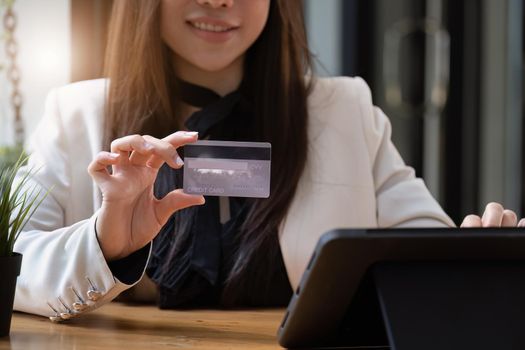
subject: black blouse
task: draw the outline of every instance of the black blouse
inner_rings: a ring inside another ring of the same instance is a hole
[[[146,272],[159,288],[159,307],[164,308],[206,306],[223,306],[223,293],[226,280],[239,253],[240,247],[240,228],[253,204],[253,199],[231,197],[221,203],[229,204],[230,220],[221,223],[219,197],[206,197],[206,205],[189,208],[176,212],[161,230],[153,242],[152,256]],[[254,124],[250,105],[239,90],[222,97],[208,89],[182,82],[181,92],[183,101],[191,105],[203,108],[190,116],[185,125],[188,130],[198,131],[200,139],[239,141],[255,141]],[[287,304],[292,294],[292,290],[287,277],[277,236],[269,249],[275,256],[274,262],[263,266],[256,266],[256,270],[245,276],[232,306],[282,306]],[[164,165],[159,172],[154,189],[157,198],[161,198],[173,189],[182,187],[182,169],[176,170]],[[268,251],[261,251],[260,254],[268,254]],[[183,150],[178,151],[183,158]]]

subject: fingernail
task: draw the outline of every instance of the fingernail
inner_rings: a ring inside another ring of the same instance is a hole
[[[198,132],[192,131],[186,131],[185,133],[184,131],[184,136],[190,137],[194,137],[198,135]]]
[[[184,165],[184,161],[182,160],[180,156],[177,156],[175,161],[178,166],[182,166]]]
[[[143,145],[144,149],[149,150],[153,149],[153,147],[150,143],[146,142],[144,142]]]
[[[121,155],[117,153],[109,153],[109,157],[113,159],[115,159],[119,157]]]

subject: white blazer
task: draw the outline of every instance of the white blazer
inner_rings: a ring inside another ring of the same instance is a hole
[[[288,213],[279,230],[281,248],[286,268],[292,287],[296,287],[319,237],[331,228],[362,227],[453,226],[454,224],[431,196],[421,179],[415,178],[413,169],[405,165],[390,139],[391,129],[389,121],[379,109],[373,106],[369,89],[361,78],[324,78],[317,80],[308,99],[309,117],[309,144],[307,165]],[[92,80],[73,84],[51,91],[47,99],[45,113],[30,141],[31,155],[28,166],[21,173],[32,167],[41,168],[30,184],[52,190],[25,228],[15,245],[15,250],[23,254],[22,270],[18,280],[14,306],[16,310],[53,317],[66,318],[84,313],[112,300],[131,285],[123,283],[113,276],[103,256],[95,234],[94,224],[101,202],[100,192],[85,169],[101,148],[102,124],[107,80]]]

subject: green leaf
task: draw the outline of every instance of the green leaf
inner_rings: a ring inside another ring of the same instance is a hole
[[[31,178],[38,170],[31,168],[24,168],[22,173],[19,173],[26,162],[28,157],[21,151],[17,160],[12,164],[5,166],[0,166],[0,256],[8,256],[12,255],[14,245],[20,234],[30,218],[34,213],[49,193],[49,192],[35,184],[30,183]]]

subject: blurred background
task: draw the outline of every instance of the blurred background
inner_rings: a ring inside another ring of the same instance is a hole
[[[523,149],[524,18],[525,12],[522,0],[305,0],[307,27],[312,50],[317,58],[317,74],[324,76],[346,75],[363,77],[370,85],[375,103],[389,116],[393,125],[393,140],[406,162],[415,168],[418,175],[424,178],[432,193],[457,224],[468,213],[480,213],[488,201],[500,201],[524,217],[525,191],[522,181],[525,156]],[[43,112],[45,96],[51,88],[72,82],[101,76],[107,28],[112,0],[0,0],[1,30],[0,47],[0,146],[9,146],[27,140]]]

